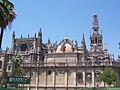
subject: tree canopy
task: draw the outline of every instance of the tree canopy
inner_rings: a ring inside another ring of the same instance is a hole
[[[11,75],[12,76],[23,76],[24,72],[23,65],[22,67],[23,61],[23,57],[19,54],[17,52],[17,54],[13,56],[12,60],[13,64],[13,68],[11,69],[13,69]]]
[[[8,0],[1,0],[0,3],[0,26],[1,30],[0,37],[0,50],[1,48],[2,41],[4,29],[6,29],[7,25],[10,29],[12,23],[16,16],[15,12],[14,11],[14,7],[13,3]]]
[[[12,60],[11,60],[13,63],[12,67],[12,71],[10,75],[12,77],[21,77],[25,74],[22,64],[23,66],[23,57],[18,53],[16,53],[12,58]],[[6,88],[7,86],[7,79],[4,75],[4,77],[1,82],[1,87],[5,86]],[[17,87],[17,84],[13,85],[16,87]]]
[[[113,81],[114,83],[117,79],[116,73],[112,68],[108,67],[107,67],[102,71],[104,72],[100,74],[100,80],[108,84],[109,85],[113,84]]]

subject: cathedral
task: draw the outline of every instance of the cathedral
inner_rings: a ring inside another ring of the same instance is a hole
[[[97,15],[93,15],[93,21],[92,32],[89,38],[90,42],[90,49],[88,50],[86,46],[84,34],[83,35],[81,41],[81,46],[78,46],[78,42],[76,41],[71,40],[67,37],[65,37],[59,42],[51,43],[50,39],[49,38],[46,44],[42,42],[42,30],[40,29],[37,36],[35,33],[34,37],[30,37],[24,38],[18,38],[15,36],[15,32],[13,32],[12,37],[12,48],[1,51],[0,52],[0,76],[2,76],[3,72],[7,72],[7,76],[8,75],[13,71],[11,71],[12,65],[11,59],[13,55],[17,52],[24,57],[23,67],[25,71],[25,75],[24,76],[30,77],[30,84],[24,84],[22,87],[24,86],[24,90],[80,90],[80,88],[91,87],[97,87],[97,86],[101,87],[105,87],[108,85],[103,82],[99,80],[99,76],[102,72],[105,67],[110,67],[115,68],[113,69],[117,71],[117,81],[113,84],[119,87],[120,83],[120,75],[119,66],[118,62],[114,60],[114,56],[109,53],[107,48],[103,46],[103,36],[101,32],[99,32],[98,18]]]

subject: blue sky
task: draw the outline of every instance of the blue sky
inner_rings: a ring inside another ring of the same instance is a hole
[[[98,30],[103,32],[103,38],[104,46],[106,42],[109,52],[110,53],[115,54],[115,58],[117,58],[117,56],[120,52],[119,48],[118,50],[119,45],[118,44],[120,40],[119,35],[120,37],[120,0],[11,0],[15,5],[15,11],[17,14],[17,16],[12,26],[11,30],[6,30],[4,34],[4,37],[2,47],[4,49],[8,46],[10,49],[12,44],[11,35],[14,30],[18,39],[22,33],[23,37],[27,37],[29,33],[32,38],[36,32],[37,34],[39,30],[41,27],[43,34],[43,42],[46,43],[49,37],[51,40],[53,44],[56,41],[60,42],[65,36],[69,37],[72,40],[77,40],[80,46],[83,32],[85,34],[85,38],[88,50],[90,41],[89,43],[90,30],[92,33],[92,29],[93,15],[95,12],[98,16],[99,24],[100,29]]]

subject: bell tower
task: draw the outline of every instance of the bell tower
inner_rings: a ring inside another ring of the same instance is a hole
[[[97,49],[103,49],[103,45],[102,40],[103,40],[102,33],[99,32],[98,18],[99,17],[95,14],[94,16],[93,14],[93,28],[92,26],[93,31],[91,35],[90,36],[90,50],[93,50],[95,45],[96,47],[97,45]]]
[[[93,27],[92,27],[94,31],[94,33],[98,33],[99,31],[98,19],[97,15],[93,15]]]

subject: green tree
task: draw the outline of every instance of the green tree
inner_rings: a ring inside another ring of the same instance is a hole
[[[104,73],[101,73],[99,77],[100,77],[100,80],[108,84],[109,85],[113,84],[113,81],[114,83],[117,79],[116,73],[115,72],[112,68],[108,67],[104,69],[103,72]]]
[[[13,77],[23,77],[24,73],[23,64],[23,57],[18,53],[16,53],[12,58],[13,65],[12,68],[12,72],[10,76]],[[18,84],[15,84],[12,86],[17,88],[18,86]]]
[[[18,53],[13,56],[11,61],[13,62],[12,71],[10,76],[13,77],[22,77],[24,75],[23,62],[23,57],[19,54]],[[1,82],[1,87],[7,87],[7,81],[6,76],[4,76]],[[16,87],[19,85],[17,84],[12,85],[15,87]]]
[[[23,57],[19,54],[18,53],[14,55],[12,59],[13,65],[11,76],[15,77],[18,76],[16,77],[20,76],[23,76],[24,74],[23,64],[22,66],[23,62]]]
[[[15,12],[14,11],[14,7],[13,3],[12,3],[8,0],[1,0],[0,3],[0,27],[1,31],[0,36],[0,48],[1,50],[2,40],[4,31],[8,25],[8,28],[10,28],[12,23],[16,16]]]

